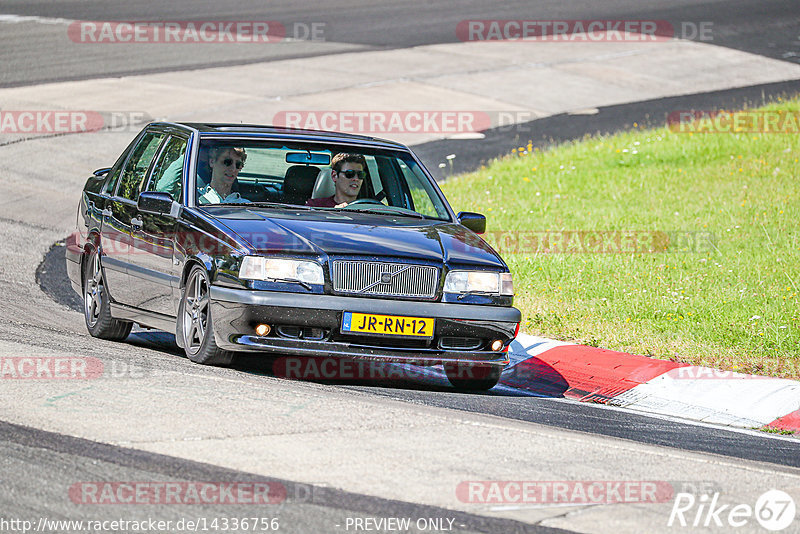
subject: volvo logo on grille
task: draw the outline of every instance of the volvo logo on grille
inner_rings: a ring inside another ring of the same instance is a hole
[[[361,293],[368,291],[377,286],[383,284],[389,284],[393,282],[395,277],[404,272],[409,270],[413,266],[405,266],[394,272],[386,271],[380,273],[378,280],[368,285],[360,290],[358,291]]]

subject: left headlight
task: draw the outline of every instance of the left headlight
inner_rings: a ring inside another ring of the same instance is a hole
[[[324,283],[324,278],[322,266],[314,262],[301,260],[268,258],[257,256],[245,256],[242,261],[238,275],[241,279],[264,280],[285,280],[302,282],[308,284],[316,284],[320,285]]]
[[[466,293],[470,292],[483,293],[513,296],[513,282],[511,273],[504,273],[481,271],[450,271],[445,278],[444,291],[448,293]]]

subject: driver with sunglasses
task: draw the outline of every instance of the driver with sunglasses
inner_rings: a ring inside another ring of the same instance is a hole
[[[247,154],[243,148],[223,147],[214,147],[209,152],[209,163],[211,170],[211,179],[209,185],[199,190],[200,204],[234,203],[244,203],[250,201],[240,196],[239,192],[231,192],[232,188],[247,158]]]
[[[356,200],[366,175],[366,161],[362,154],[340,153],[331,158],[331,177],[334,183],[334,196],[306,200],[306,205],[314,207],[332,207],[341,208]]]

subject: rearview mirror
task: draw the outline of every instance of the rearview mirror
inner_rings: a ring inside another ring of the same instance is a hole
[[[315,165],[330,165],[331,157],[329,154],[305,152],[288,152],[285,159],[287,163]]]
[[[457,219],[460,224],[478,234],[483,234],[486,229],[486,219],[484,215],[472,212],[459,212],[457,215]]]

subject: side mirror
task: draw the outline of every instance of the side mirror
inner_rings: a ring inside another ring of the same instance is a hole
[[[486,219],[484,215],[472,212],[459,212],[457,215],[457,219],[460,224],[478,234],[483,234],[486,229]]]
[[[172,197],[169,193],[153,191],[145,191],[139,195],[137,203],[138,210],[145,213],[160,215],[168,215],[173,217],[177,217],[178,213],[179,204],[173,201]]]

